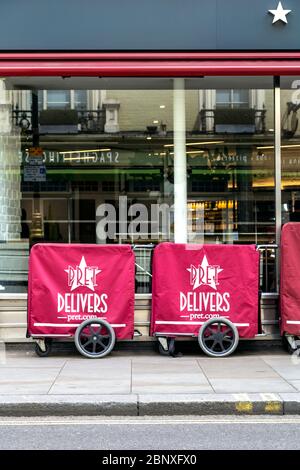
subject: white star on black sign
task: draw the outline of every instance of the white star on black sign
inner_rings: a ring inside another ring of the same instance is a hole
[[[279,2],[276,10],[269,10],[269,14],[270,12],[273,16],[274,15],[273,21],[272,25],[273,24],[279,21],[283,21],[282,22],[287,24],[288,22],[286,16],[292,11],[290,10],[285,10],[283,7],[281,2]]]

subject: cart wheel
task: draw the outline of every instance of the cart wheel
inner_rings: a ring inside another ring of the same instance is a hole
[[[75,335],[75,344],[78,351],[84,356],[90,358],[99,358],[108,355],[114,347],[115,343],[115,331],[107,321],[100,319],[88,319],[81,324],[77,329]]]
[[[238,344],[239,338],[238,330],[232,322],[224,318],[212,318],[205,323],[200,329],[198,337],[198,341],[201,348],[206,354],[212,357],[224,357],[229,355],[234,352]]]
[[[162,345],[159,343],[158,347],[159,351],[159,354],[163,356],[169,356],[169,351],[164,349]]]
[[[51,353],[52,347],[52,340],[50,339],[45,339],[44,343],[45,345],[45,350],[42,349],[36,341],[35,346],[35,353],[40,357],[47,357]]]
[[[158,343],[159,353],[164,356],[173,356],[175,353],[175,339],[173,338],[166,338],[167,345],[166,343],[167,349],[164,348],[160,341]]]
[[[292,345],[289,341],[287,336],[285,335],[283,335],[282,338],[282,344],[284,349],[291,355],[295,353],[298,349],[297,345],[296,344],[294,348]]]

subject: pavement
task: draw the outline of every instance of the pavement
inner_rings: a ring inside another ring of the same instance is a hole
[[[123,348],[104,358],[95,360],[83,358],[75,352],[54,351],[51,356],[44,358],[37,357],[32,349],[3,350],[0,355],[0,416],[64,416],[68,415],[87,416],[135,416],[188,415],[233,415],[254,414],[267,415],[300,414],[300,358],[290,355],[279,348],[271,349],[262,347],[249,352],[241,350],[226,358],[210,358],[204,355],[196,348],[181,357],[164,357],[151,350],[136,350]]]

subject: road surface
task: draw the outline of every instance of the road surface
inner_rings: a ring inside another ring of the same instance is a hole
[[[57,417],[29,418],[0,418],[0,450],[22,449],[35,450],[40,449],[65,450],[100,450],[104,449],[135,450],[141,449],[150,450],[169,450],[238,449],[242,450],[259,449],[300,449],[300,416],[248,416],[200,417],[181,416],[175,417]]]

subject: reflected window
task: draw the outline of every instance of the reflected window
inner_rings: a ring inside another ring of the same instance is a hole
[[[46,90],[47,102],[47,108],[50,109],[62,109],[69,108],[71,103],[70,100],[70,91],[68,90],[48,90],[47,92]]]
[[[39,110],[46,109],[79,109],[79,110],[87,108],[87,90],[39,90],[38,94],[39,106]]]
[[[249,108],[249,90],[239,89],[221,89],[216,91],[216,108]]]

